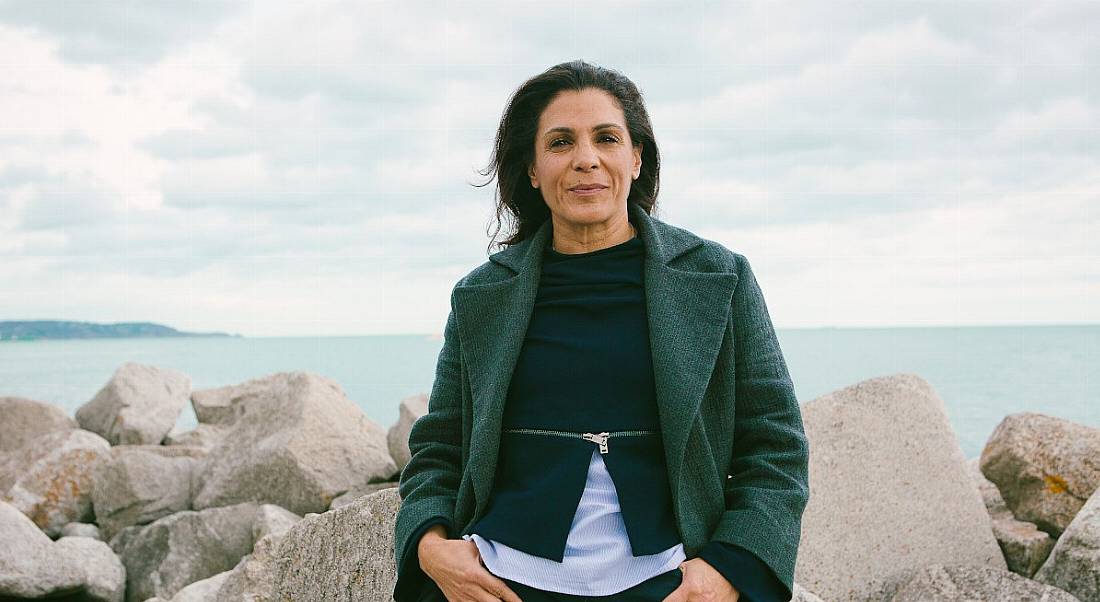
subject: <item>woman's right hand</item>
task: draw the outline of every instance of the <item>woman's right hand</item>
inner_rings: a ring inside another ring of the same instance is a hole
[[[479,551],[473,541],[447,539],[443,525],[435,525],[425,532],[418,544],[417,553],[421,569],[434,581],[449,602],[495,602],[499,600],[506,602],[522,602],[520,598],[500,579],[488,571],[481,563]]]

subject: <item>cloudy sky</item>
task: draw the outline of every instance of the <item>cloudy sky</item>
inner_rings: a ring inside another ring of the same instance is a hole
[[[646,97],[663,156],[658,216],[749,257],[778,327],[1100,323],[1100,1],[806,1],[500,2],[237,2],[226,0],[0,2],[0,319],[155,321],[186,330],[237,332],[251,337],[441,332],[453,283],[487,257],[493,196],[478,183],[504,102],[520,82],[554,64],[578,58],[620,70],[639,85]]]

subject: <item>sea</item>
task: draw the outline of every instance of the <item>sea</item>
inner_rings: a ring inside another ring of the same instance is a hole
[[[778,329],[777,334],[800,404],[871,377],[913,372],[928,381],[944,401],[946,412],[966,458],[978,457],[989,436],[1006,415],[1021,412],[1036,412],[1100,428],[1100,325]],[[442,339],[437,335],[393,335],[385,336],[313,337],[208,337],[0,341],[0,396],[19,396],[60,405],[70,413],[94,397],[119,366],[129,361],[176,369],[190,376],[193,390],[230,385],[282,371],[309,371],[333,379],[372,420],[387,428],[398,419],[398,403],[407,396],[430,392]],[[176,428],[184,431],[197,423],[189,404],[180,415]]]

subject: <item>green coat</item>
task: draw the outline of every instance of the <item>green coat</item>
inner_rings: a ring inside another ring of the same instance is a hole
[[[676,522],[688,558],[693,558],[710,539],[745,547],[767,564],[787,587],[792,589],[803,512],[808,500],[808,445],[795,392],[758,284],[745,257],[646,214],[639,206],[629,203],[630,216],[646,248],[644,279],[656,395]],[[415,422],[408,440],[412,458],[401,474],[400,493],[403,501],[395,522],[395,557],[398,568],[415,555],[411,534],[427,519],[445,516],[462,535],[486,511],[495,473],[506,392],[523,343],[538,288],[543,251],[552,236],[549,219],[530,238],[494,254],[458,282],[453,291],[427,414]],[[417,567],[396,585],[395,599],[404,602],[426,577]]]

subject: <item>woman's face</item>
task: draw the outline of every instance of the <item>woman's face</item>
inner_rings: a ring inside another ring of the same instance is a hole
[[[540,115],[535,139],[534,164],[528,170],[532,185],[539,190],[557,224],[581,228],[608,223],[614,217],[626,213],[626,202],[632,181],[639,176],[641,164],[641,146],[634,147],[627,130],[624,116],[614,97],[601,89],[589,88],[579,91],[568,90],[559,93]]]

